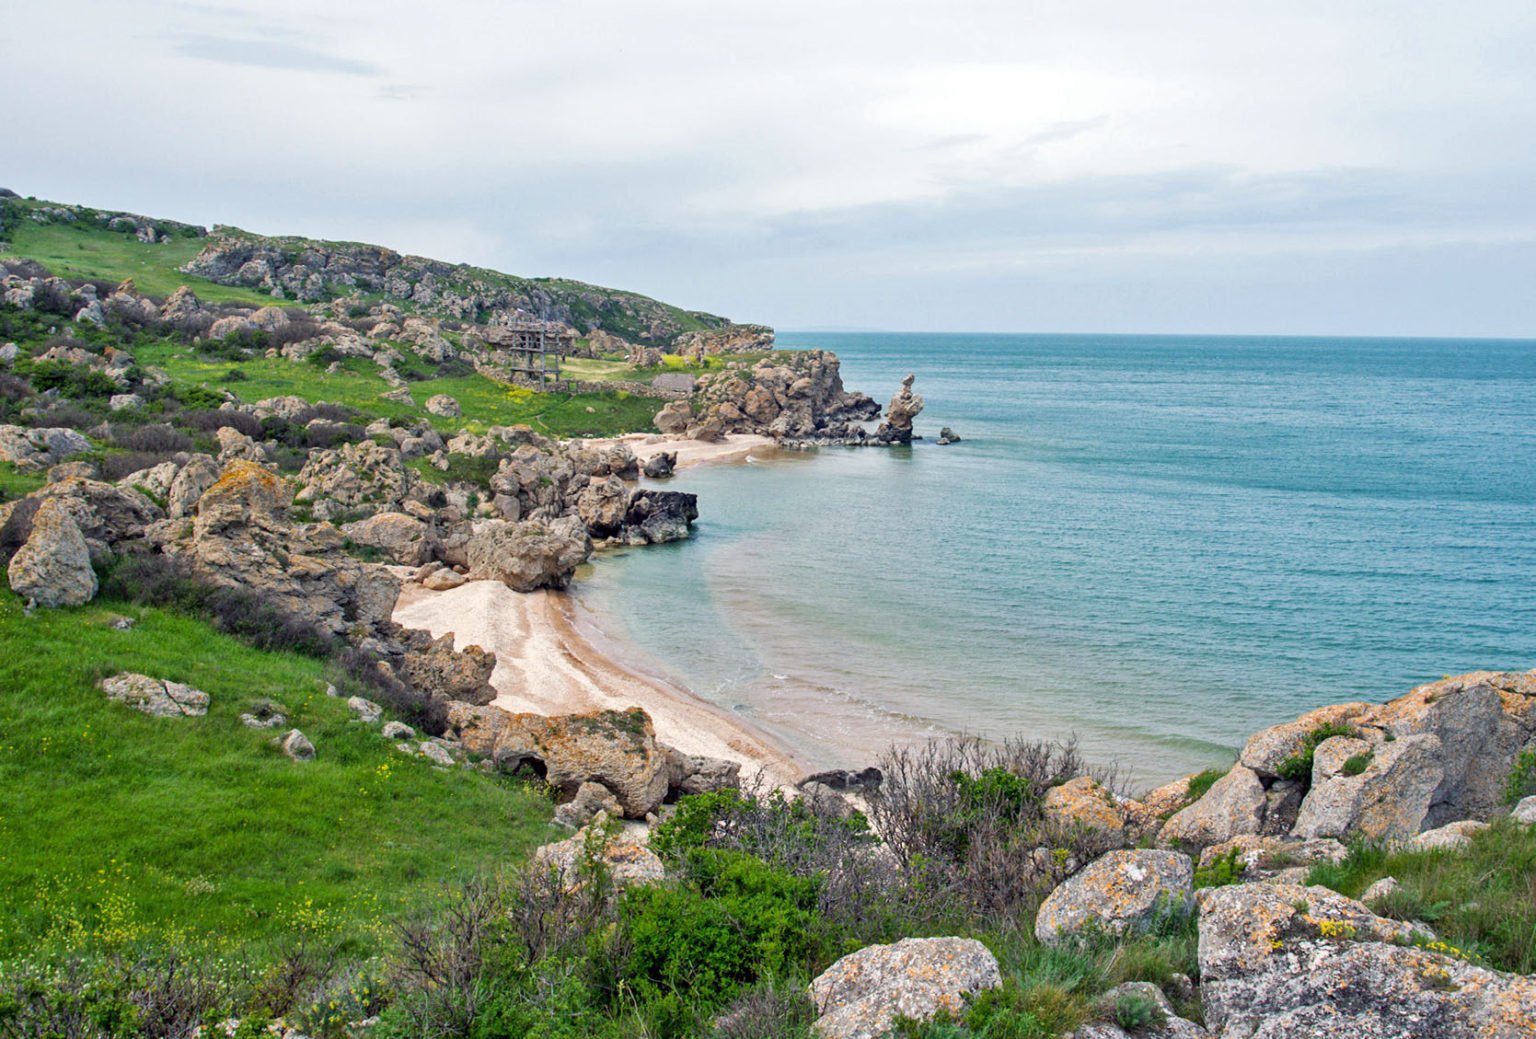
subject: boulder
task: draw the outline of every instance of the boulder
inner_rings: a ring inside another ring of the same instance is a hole
[[[1108,852],[1056,887],[1040,906],[1035,921],[1035,937],[1044,944],[1054,945],[1095,932],[1118,935],[1149,929],[1163,917],[1187,914],[1193,907],[1193,864],[1187,855],[1169,851],[1133,849]]]
[[[282,753],[294,761],[301,762],[313,760],[316,755],[316,749],[310,740],[299,730],[295,728],[290,730],[277,740],[277,744]]]
[[[1337,775],[1312,788],[1302,803],[1293,833],[1303,838],[1362,836],[1371,839],[1403,839],[1419,833],[1426,823],[1434,794],[1443,781],[1442,746],[1438,737],[1429,734],[1404,737],[1378,745],[1368,766],[1359,775]]]
[[[30,428],[11,425],[0,425],[0,462],[10,463],[22,472],[41,472],[72,457],[92,451],[94,447],[87,438],[75,430],[61,427]]]
[[[461,651],[454,650],[455,638],[451,631],[434,640],[426,640],[426,632],[416,636],[426,643],[412,646],[401,659],[400,673],[413,688],[437,700],[466,702],[479,705],[491,703],[496,693],[489,683],[496,664],[496,656],[475,645],[468,645]]]
[[[67,508],[85,540],[94,562],[103,562],[110,559],[119,544],[143,538],[150,525],[164,518],[164,513],[152,500],[138,490],[95,480],[71,477],[48,485],[35,493],[35,497],[58,500]]]
[[[40,606],[51,607],[84,605],[94,597],[98,586],[86,541],[65,503],[57,498],[43,501],[32,518],[31,529],[26,541],[9,562],[8,575],[11,588],[15,593]]]
[[[954,937],[906,938],[893,944],[868,946],[838,960],[811,982],[810,992],[819,1015],[812,1028],[824,1039],[878,1039],[889,1034],[898,1017],[924,1023],[943,1011],[954,1017],[961,1016],[971,995],[1002,985],[997,959],[980,941]]]
[[[1401,886],[1395,877],[1387,876],[1378,879],[1372,883],[1362,892],[1359,901],[1364,904],[1369,905],[1377,901],[1388,897],[1395,893]]]
[[[672,747],[663,745],[662,749],[667,759],[669,798],[740,787],[740,773],[742,766],[740,762],[698,755],[686,755]]]
[[[1301,752],[1309,736],[1317,730],[1326,726],[1349,726],[1370,706],[1360,701],[1323,707],[1309,712],[1294,721],[1271,727],[1251,736],[1239,756],[1239,764],[1255,773],[1265,781],[1277,779],[1281,763]]]
[[[116,412],[126,410],[135,410],[143,406],[144,402],[143,398],[134,392],[110,395],[108,402],[109,410]]]
[[[251,710],[240,715],[240,720],[246,727],[254,729],[265,729],[278,728],[286,722],[286,717],[279,706],[269,701],[261,701],[253,706]]]
[[[432,528],[421,520],[399,512],[381,512],[367,518],[343,525],[340,529],[343,536],[359,546],[377,550],[394,563],[407,566],[420,566],[434,557],[435,539]]]
[[[693,410],[687,401],[671,401],[660,410],[653,420],[656,427],[661,433],[669,435],[681,435],[692,425],[694,418]]]
[[[1536,796],[1529,796],[1521,800],[1512,810],[1510,814],[1513,819],[1525,825],[1536,825]]]
[[[628,489],[619,477],[612,475],[604,477],[592,475],[587,486],[577,498],[577,512],[592,537],[601,538],[611,537],[619,533],[624,523],[628,504]]]
[[[221,471],[219,464],[208,455],[198,454],[192,456],[185,465],[180,467],[168,490],[166,512],[170,518],[180,518],[192,515],[202,494],[218,481]]]
[[[509,522],[497,520],[487,521],[476,526],[466,546],[467,561],[471,579],[500,580],[513,590],[526,592],[541,588],[564,588],[569,582],[577,566],[586,561],[592,550],[591,541],[579,519],[574,517],[546,524],[532,521]]]
[[[210,698],[207,693],[182,684],[132,672],[123,672],[101,680],[100,687],[108,698],[155,717],[174,717],[201,716],[207,714]]]
[[[619,816],[622,811],[618,801],[608,788],[598,783],[589,781],[581,784],[572,800],[557,807],[554,816],[554,823],[574,829],[584,827],[600,813],[615,817]]]
[[[1221,887],[1203,892],[1199,925],[1199,960],[1206,1024],[1224,1039],[1292,1039],[1303,1036],[1347,1036],[1353,1039],[1511,1039],[1536,1035],[1536,979],[1477,968],[1453,957],[1414,946],[1412,925],[1377,917],[1362,904],[1320,887],[1272,883]]]
[[[909,443],[913,436],[913,420],[924,408],[923,398],[912,391],[915,376],[909,373],[902,381],[902,388],[891,400],[887,408],[886,418],[875,434],[877,439],[891,443]]]
[[[1262,829],[1266,804],[1266,793],[1257,773],[1241,765],[1236,765],[1224,776],[1213,784],[1202,798],[1170,817],[1159,832],[1159,842],[1199,848],[1229,840],[1239,834],[1257,834]]]
[[[364,440],[333,449],[311,450],[306,463],[297,478],[299,488],[293,499],[296,503],[310,504],[317,518],[327,519],[360,509],[379,511],[397,509],[414,490],[418,481],[417,474],[407,466],[399,449]]]
[[[658,452],[646,460],[642,470],[644,475],[649,478],[668,478],[673,475],[676,467],[677,457],[677,452]]]
[[[1043,800],[1043,808],[1047,817],[1064,826],[1098,830],[1113,834],[1123,834],[1127,823],[1126,815],[1111,792],[1090,776],[1080,776],[1059,786],[1049,788]]]
[[[1474,820],[1462,820],[1416,834],[1405,843],[1409,850],[1422,851],[1440,849],[1460,849],[1470,844],[1473,836],[1489,828],[1489,823]]]
[[[656,741],[650,717],[641,709],[558,716],[512,714],[493,705],[447,704],[448,728],[470,753],[492,761],[503,770],[513,771],[526,766],[539,773],[563,801],[573,799],[584,782],[599,782],[615,795],[626,818],[640,819],[660,805],[668,792],[670,771],[667,754]]]
[[[618,888],[659,882],[665,878],[665,868],[659,857],[646,846],[624,835],[610,832],[606,817],[600,813],[591,824],[565,840],[542,846],[534,852],[534,861],[548,869],[557,876],[562,887],[567,891],[579,889],[597,865],[604,869],[611,883]]]
[[[624,518],[624,539],[631,544],[654,544],[686,539],[690,536],[692,522],[698,518],[697,495],[683,492],[638,489],[631,494]]]
[[[444,394],[439,394],[428,398],[424,405],[425,409],[431,414],[442,417],[452,418],[461,416],[461,408],[459,402],[451,396]]]
[[[381,727],[380,734],[383,738],[391,740],[411,740],[415,738],[415,730],[410,726],[398,721],[388,721]]]
[[[423,587],[432,591],[446,591],[463,585],[468,580],[465,576],[447,568],[429,573],[422,581]]]
[[[354,713],[359,720],[367,724],[378,722],[382,714],[382,707],[378,704],[363,697],[354,695],[348,698],[347,705]]]

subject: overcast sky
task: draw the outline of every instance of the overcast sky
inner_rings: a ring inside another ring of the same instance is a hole
[[[1263,1],[791,0],[415,0],[134,3],[129,0],[7,0],[0,24],[0,184],[30,195],[261,231],[359,240],[523,274],[571,276],[782,328],[1301,333],[1536,336],[1536,3],[1526,0]]]

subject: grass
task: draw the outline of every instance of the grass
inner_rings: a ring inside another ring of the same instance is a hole
[[[46,473],[28,473],[18,472],[13,464],[0,462],[0,502],[7,501],[23,497],[47,483]]]
[[[1526,827],[1505,818],[1473,836],[1468,848],[1394,852],[1376,844],[1356,844],[1342,863],[1314,865],[1307,880],[1356,898],[1374,881],[1389,875],[1399,880],[1399,889],[1373,907],[1385,916],[1430,924],[1443,942],[1494,968],[1526,974],[1536,971],[1536,827]]]
[[[314,365],[285,359],[258,357],[235,363],[201,357],[193,347],[168,340],[138,347],[134,354],[140,364],[162,367],[178,387],[204,385],[234,391],[244,402],[291,394],[313,402],[324,400],[351,406],[371,417],[423,419],[445,434],[465,429],[478,432],[495,425],[525,424],[544,434],[557,437],[604,436],[654,429],[653,420],[661,401],[619,393],[540,393],[499,383],[478,374],[409,383],[415,407],[381,398],[391,388],[371,361],[350,359],[334,375]],[[425,411],[425,400],[437,394],[448,394],[459,401],[463,415],[458,418],[441,418]],[[237,383],[221,381],[235,367],[246,376]]]
[[[23,219],[5,229],[10,249],[0,257],[25,257],[43,264],[57,277],[118,282],[132,277],[139,292],[155,296],[167,296],[183,285],[189,286],[200,298],[209,301],[272,305],[275,301],[271,296],[249,289],[227,286],[181,273],[178,268],[195,257],[206,243],[206,239],[177,237],[164,244],[147,244],[127,234],[81,223],[40,224]]]
[[[372,728],[355,721],[342,701],[325,696],[321,662],[300,656],[256,651],[186,616],[113,602],[26,615],[9,588],[0,588],[0,826],[0,958],[103,951],[155,942],[207,953],[256,953],[296,939],[324,941],[360,956],[377,951],[386,939],[388,918],[438,897],[446,883],[518,858],[551,835],[548,802],[527,788],[477,772],[435,769],[400,754]],[[123,669],[186,682],[210,693],[212,705],[204,718],[157,719],[105,700],[94,682]],[[237,716],[262,699],[274,700],[319,749],[314,762],[290,762],[270,745],[271,731],[246,729]],[[138,618],[131,630],[116,630],[108,623],[117,614]]]

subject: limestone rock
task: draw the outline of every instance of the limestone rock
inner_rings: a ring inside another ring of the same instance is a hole
[[[360,721],[369,724],[379,721],[382,714],[382,707],[378,704],[363,697],[354,695],[348,698],[347,705],[354,713]]]
[[[423,579],[422,583],[425,588],[432,591],[446,591],[460,586],[467,582],[466,577],[450,569],[441,569],[433,572]]]
[[[313,760],[316,755],[316,749],[310,740],[299,730],[295,728],[290,730],[277,740],[280,749],[286,756],[295,761],[302,762]]]
[[[634,885],[660,882],[665,876],[664,866],[658,856],[647,847],[623,835],[606,833],[607,818],[600,814],[591,825],[565,840],[545,845],[535,851],[534,860],[559,875],[561,884],[568,890],[580,887],[592,865],[602,865],[614,886],[622,888]]]
[[[1293,833],[1301,837],[1346,837],[1357,833],[1371,839],[1403,839],[1417,834],[1423,827],[1435,792],[1443,781],[1442,746],[1437,736],[1425,734],[1405,737],[1378,745],[1370,764],[1358,776],[1339,775],[1313,787],[1302,804]]]
[[[1406,843],[1407,848],[1418,851],[1441,849],[1460,849],[1469,845],[1474,835],[1489,828],[1489,824],[1475,820],[1462,820],[1420,833],[1410,838]]]
[[[11,425],[0,425],[0,462],[11,463],[22,472],[41,472],[70,458],[94,450],[91,442],[76,430],[60,427],[30,428]]]
[[[1266,803],[1266,793],[1257,773],[1241,765],[1235,765],[1225,776],[1215,782],[1202,798],[1170,817],[1159,833],[1159,843],[1202,847],[1223,842],[1241,834],[1258,834],[1262,828]]]
[[[1067,826],[1078,826],[1116,834],[1123,833],[1127,822],[1125,813],[1108,790],[1090,776],[1080,776],[1059,786],[1049,788],[1043,800],[1043,808],[1047,817]]]
[[[694,412],[687,401],[671,401],[662,408],[653,421],[657,429],[663,434],[678,435],[684,433],[693,422]]]
[[[1376,917],[1362,904],[1321,888],[1271,883],[1213,888],[1203,893],[1199,926],[1201,988],[1207,1025],[1225,1039],[1293,1039],[1300,1036],[1348,1036],[1354,1039],[1515,1039],[1536,1034],[1536,979],[1489,971],[1412,945],[1411,925]]]
[[[410,726],[398,721],[388,721],[381,727],[380,734],[383,738],[391,740],[413,740],[416,734],[414,729]]]
[[[115,700],[151,716],[164,717],[201,716],[206,714],[210,701],[208,694],[183,684],[130,672],[124,672],[101,680],[100,687],[109,699]]]
[[[1053,945],[1096,929],[1117,936],[1148,927],[1162,914],[1187,913],[1193,904],[1193,864],[1187,856],[1172,851],[1146,850],[1110,851],[1056,887],[1040,906],[1035,923],[1036,938],[1044,944]]]
[[[592,537],[601,538],[615,536],[623,526],[628,502],[628,489],[619,477],[611,475],[604,477],[593,475],[577,500],[577,512]]]
[[[876,438],[884,441],[898,443],[909,443],[913,435],[913,420],[924,408],[923,398],[913,392],[912,386],[916,376],[909,374],[902,380],[902,388],[891,400],[887,408],[885,422],[877,429]]]
[[[452,767],[455,763],[454,758],[449,750],[440,743],[428,740],[421,742],[418,746],[418,752],[434,764],[441,767]]]
[[[69,511],[86,542],[93,562],[109,560],[120,543],[142,538],[150,525],[165,517],[163,511],[140,491],[100,481],[71,477],[48,485],[35,493],[35,497],[59,500]]]
[[[677,452],[658,452],[646,460],[642,471],[646,477],[658,479],[671,477],[674,473],[677,460]]]
[[[268,701],[261,701],[254,705],[251,710],[240,715],[240,720],[246,727],[254,729],[265,729],[278,728],[287,721],[279,706]]]
[[[1377,879],[1362,892],[1359,900],[1364,904],[1369,905],[1394,893],[1400,888],[1400,884],[1394,877],[1388,876]]]
[[[441,417],[459,417],[461,413],[461,408],[458,401],[451,396],[444,394],[439,394],[428,398],[424,405],[425,409],[431,414]]]
[[[400,512],[380,512],[370,517],[343,525],[340,529],[344,537],[359,546],[376,549],[397,565],[420,566],[433,558],[435,543],[432,528],[425,522]]]
[[[1250,737],[1239,757],[1239,763],[1267,781],[1278,778],[1280,764],[1302,750],[1305,741],[1311,733],[1325,726],[1346,726],[1351,724],[1370,706],[1360,701],[1323,707],[1309,712],[1294,721],[1268,728]]]
[[[97,592],[97,581],[86,542],[65,503],[57,499],[47,499],[39,506],[32,520],[31,531],[25,543],[10,560],[8,574],[11,589],[24,598],[46,607],[77,606],[89,602]]]
[[[591,541],[579,520],[572,518],[547,524],[530,521],[510,522],[493,520],[478,525],[469,540],[466,553],[471,579],[500,580],[513,590],[525,592],[544,587],[563,588],[568,584],[575,569],[589,557],[592,549]]]
[[[367,439],[332,449],[312,450],[297,479],[299,488],[293,500],[301,504],[310,503],[317,518],[329,519],[348,511],[367,508],[379,511],[398,508],[419,482],[417,474],[407,466],[399,450]]]
[[[461,651],[455,651],[454,633],[449,632],[436,639],[412,645],[401,658],[400,673],[412,687],[434,699],[465,702],[479,705],[491,702],[496,694],[489,682],[496,666],[496,656],[475,645],[468,645]],[[419,638],[425,639],[425,632]]]
[[[167,514],[174,519],[193,515],[199,499],[206,490],[218,481],[221,471],[220,466],[209,455],[196,454],[178,470],[167,492]]]
[[[690,536],[692,522],[698,518],[697,495],[689,493],[640,489],[631,493],[624,518],[625,540],[631,544],[654,544],[686,539]]]
[[[554,823],[576,829],[584,827],[601,812],[617,818],[622,811],[618,801],[608,788],[597,782],[582,782],[572,800],[557,807],[554,816]]]
[[[1536,825],[1536,796],[1531,796],[1523,799],[1513,808],[1510,814],[1513,819],[1526,825]]]
[[[907,938],[893,944],[869,946],[836,961],[810,984],[810,992],[820,1015],[812,1027],[824,1039],[877,1039],[888,1034],[898,1017],[927,1022],[942,1010],[959,1017],[971,995],[1002,985],[997,960],[983,944],[970,938]]]

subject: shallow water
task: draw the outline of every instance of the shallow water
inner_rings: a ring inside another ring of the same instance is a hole
[[[824,346],[840,354],[847,385],[886,400],[909,370],[929,405],[916,424],[930,439],[907,449],[825,449],[768,463],[687,470],[670,484],[700,494],[701,519],[692,542],[624,552],[595,566],[578,593],[606,627],[703,697],[734,708],[826,763],[863,764],[891,741],[944,732],[1077,736],[1089,754],[1148,782],[1225,761],[1247,733],[1328,701],[1387,698],[1448,672],[1536,665],[1536,342],[1189,337],[783,334],[782,346]],[[966,439],[943,448],[931,440],[946,423]]]

